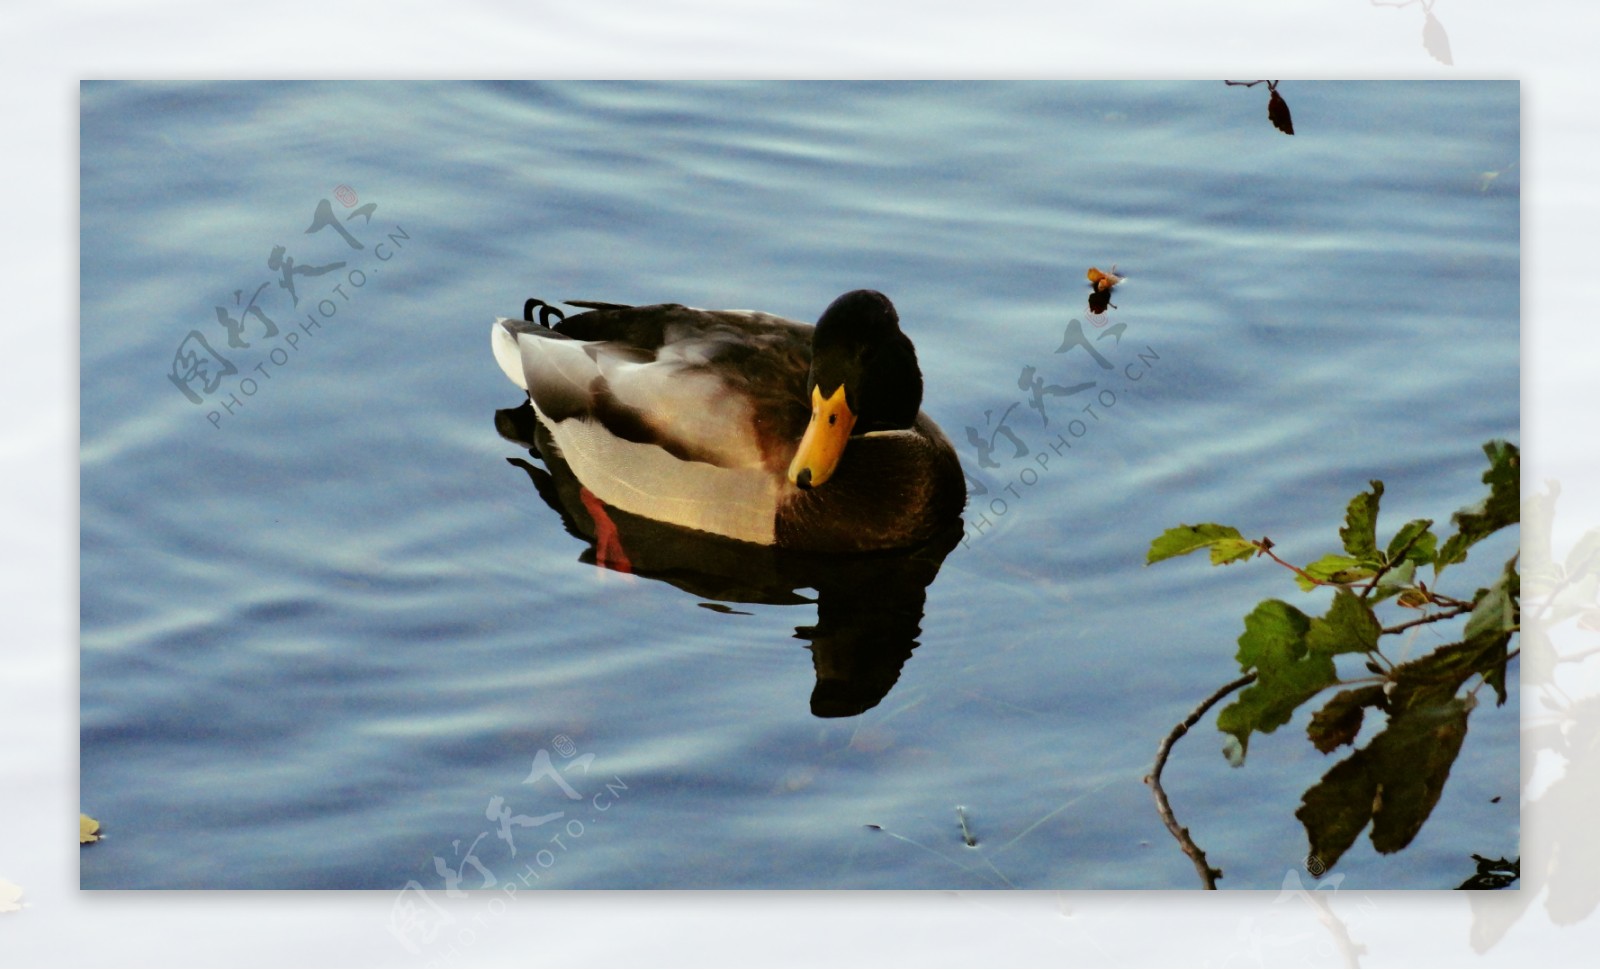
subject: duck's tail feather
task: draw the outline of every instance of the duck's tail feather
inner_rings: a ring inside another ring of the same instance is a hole
[[[518,321],[499,317],[491,327],[491,344],[495,359],[505,374],[518,386],[526,391],[529,387],[529,382],[524,368],[521,349],[518,340],[518,333],[542,331],[549,334],[549,329],[529,321]]]
[[[523,318],[525,322],[537,322],[540,326],[551,327],[550,317],[554,316],[558,322],[565,318],[564,312],[540,299],[530,298],[525,301]],[[538,319],[535,321],[535,309],[538,309]]]

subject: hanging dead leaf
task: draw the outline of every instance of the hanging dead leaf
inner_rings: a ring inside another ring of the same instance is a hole
[[[1287,135],[1293,135],[1294,131],[1290,111],[1288,106],[1282,97],[1275,89],[1271,89],[1269,97],[1268,114],[1269,119],[1276,128]]]

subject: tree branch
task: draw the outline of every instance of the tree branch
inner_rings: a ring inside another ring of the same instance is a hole
[[[1257,548],[1260,552],[1279,564],[1289,569],[1307,581],[1317,586],[1334,586],[1346,589],[1347,584],[1335,583],[1312,576],[1304,570],[1283,559],[1271,551],[1270,545],[1264,544],[1266,540],[1262,540],[1257,543]]]
[[[1170,732],[1160,743],[1152,771],[1144,780],[1151,786],[1160,817],[1167,828],[1193,863],[1205,889],[1216,889],[1216,882],[1224,873],[1209,866],[1204,852],[1191,838],[1187,829],[1178,824],[1160,779],[1172,747],[1214,705],[1233,692],[1255,681],[1258,674],[1251,672],[1222,687],[1204,701]]]
[[[1380,632],[1384,635],[1391,635],[1422,624],[1436,622],[1454,617],[1471,611],[1473,605],[1469,603],[1453,607],[1440,613],[1424,615],[1401,623],[1391,627],[1386,627]]]

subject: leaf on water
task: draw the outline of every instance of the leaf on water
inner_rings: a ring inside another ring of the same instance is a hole
[[[1269,733],[1287,722],[1301,704],[1335,682],[1337,677],[1331,656],[1307,653],[1306,636],[1311,620],[1298,609],[1277,599],[1261,602],[1245,619],[1245,632],[1240,636],[1237,657],[1243,671],[1255,670],[1259,679],[1218,715],[1218,728],[1238,740],[1237,749],[1225,748],[1224,753],[1235,766],[1243,762],[1251,732]]]
[[[1244,558],[1255,550],[1254,544],[1242,537],[1238,530],[1232,527],[1209,523],[1197,525],[1182,525],[1168,530],[1153,541],[1147,555],[1146,565],[1187,554],[1203,548],[1212,547],[1212,563],[1218,564]],[[1227,558],[1219,559],[1219,543],[1226,551]],[[1245,554],[1238,554],[1242,544],[1249,549]]]
[[[1417,519],[1409,522],[1400,529],[1388,545],[1385,555],[1385,561],[1394,562],[1403,548],[1405,551],[1404,560],[1412,563],[1425,564],[1432,562],[1437,548],[1437,538],[1430,530],[1433,520],[1429,519]]]
[[[23,888],[0,877],[0,913],[15,912],[22,908],[21,900]]]
[[[1363,688],[1338,692],[1313,718],[1307,729],[1308,737],[1319,751],[1325,754],[1342,745],[1352,744],[1358,735],[1364,719],[1364,708],[1369,707],[1381,707],[1385,700],[1382,685],[1371,685]]]
[[[1370,745],[1331,768],[1317,784],[1305,792],[1296,814],[1306,830],[1310,847],[1308,854],[1316,857],[1325,868],[1331,868],[1353,844],[1372,819],[1374,803],[1378,795],[1378,784],[1370,765],[1373,760]]]
[[[1464,740],[1471,703],[1463,698],[1438,707],[1414,712],[1393,721],[1374,742],[1379,748],[1383,803],[1374,812],[1371,839],[1375,849],[1384,854],[1396,852],[1408,846],[1437,804]]]
[[[1459,886],[1457,890],[1496,890],[1505,888],[1516,882],[1520,877],[1520,858],[1513,860],[1501,858],[1491,860],[1473,853],[1472,857],[1477,865],[1476,873]]]
[[[1398,665],[1391,674],[1392,687],[1388,696],[1391,711],[1402,713],[1411,709],[1434,706],[1453,700],[1457,691],[1474,674],[1480,675],[1495,688],[1499,705],[1505,703],[1504,674],[1511,631],[1496,631],[1479,634],[1463,641],[1442,646],[1426,656]]]
[[[1376,649],[1378,639],[1382,633],[1382,627],[1369,606],[1353,592],[1341,589],[1336,594],[1327,616],[1311,619],[1306,638],[1307,649],[1312,653],[1331,655],[1350,652],[1370,652]]]
[[[1394,716],[1386,728],[1367,745],[1330,769],[1319,782],[1305,793],[1296,815],[1306,828],[1312,854],[1330,868],[1371,822],[1373,848],[1388,855],[1409,845],[1436,805],[1465,737],[1470,702],[1453,698],[1444,704],[1411,710]]]
[[[1459,510],[1450,518],[1458,532],[1447,540],[1434,561],[1436,575],[1449,565],[1464,561],[1473,544],[1503,527],[1520,522],[1520,453],[1515,445],[1499,440],[1484,444],[1484,450],[1490,461],[1490,467],[1481,480],[1490,487],[1490,494],[1484,500]]]
[[[1376,522],[1384,486],[1380,480],[1370,480],[1371,491],[1357,494],[1348,505],[1344,525],[1339,531],[1345,550],[1350,556],[1365,560],[1375,560],[1378,555],[1376,544]]]
[[[80,812],[80,845],[98,841],[100,837],[99,833],[100,823],[96,820]]]

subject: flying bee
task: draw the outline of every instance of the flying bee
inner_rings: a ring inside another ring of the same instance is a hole
[[[1117,274],[1115,263],[1109,272],[1105,272],[1093,267],[1089,268],[1086,274],[1087,279],[1097,292],[1108,291],[1123,281],[1124,277]]]
[[[1114,287],[1123,281],[1124,277],[1116,273],[1115,264],[1108,273],[1092,266],[1087,272],[1086,276],[1092,288],[1088,301],[1089,313],[1096,315],[1104,313],[1108,307],[1117,308],[1109,302]]]

